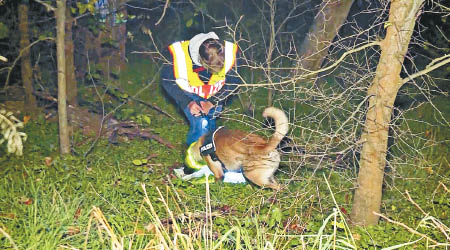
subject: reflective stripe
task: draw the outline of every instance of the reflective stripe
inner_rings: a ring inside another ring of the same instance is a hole
[[[197,170],[201,169],[201,168],[206,166],[207,168],[207,165],[205,161],[203,159],[197,162],[194,158],[193,153],[193,147],[196,142],[193,142],[189,147],[186,153],[185,162],[185,163],[189,168]]]
[[[189,41],[183,41],[181,42],[176,42],[170,45],[169,49],[173,56],[174,74],[178,86],[185,91],[197,94],[197,95],[206,99],[215,94],[222,88],[225,83],[226,73],[232,68],[235,63],[237,50],[238,48],[236,44],[226,41],[225,42],[225,55],[224,66],[219,73],[213,73],[207,83],[202,81],[199,77],[198,73],[193,71],[192,59],[191,59],[188,51]]]
[[[225,69],[227,73],[232,67],[234,65],[236,52],[237,50],[237,46],[231,42],[225,41]]]
[[[179,79],[183,79],[187,81],[188,81],[188,77],[186,61],[186,57],[181,45],[181,42],[177,42],[171,45],[173,47],[174,51],[174,58],[175,76],[177,80]]]

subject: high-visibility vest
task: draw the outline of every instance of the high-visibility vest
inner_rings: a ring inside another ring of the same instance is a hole
[[[218,92],[224,85],[227,72],[231,70],[236,60],[237,48],[238,50],[237,44],[225,41],[225,56],[224,67],[218,73],[213,73],[208,82],[205,82],[200,79],[198,73],[193,71],[193,63],[188,51],[189,41],[182,41],[173,43],[168,47],[173,57],[173,65],[176,82],[179,87],[185,91],[197,94],[197,95],[206,99]]]

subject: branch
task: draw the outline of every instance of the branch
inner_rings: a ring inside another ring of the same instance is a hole
[[[168,113],[163,110],[157,106],[141,100],[134,96],[128,96],[129,99],[133,100],[149,107],[170,118],[174,120],[176,120],[176,118],[175,118]],[[106,89],[107,92],[109,87],[121,93],[122,94],[126,94],[126,92],[120,88],[118,87],[112,86],[108,86],[104,84],[103,85]],[[113,94],[112,92],[111,94]]]
[[[347,51],[344,53],[342,55],[339,59],[332,64],[327,67],[321,69],[316,71],[308,71],[310,72],[304,76],[305,78],[311,75],[313,75],[326,71],[335,67],[342,61],[343,61],[346,56],[351,54],[365,49],[376,45],[380,46],[381,42],[379,41],[376,41],[369,43],[357,48]],[[307,71],[306,69],[302,69],[302,70]]]
[[[443,56],[435,59],[426,66],[425,69],[408,76],[400,81],[400,86],[418,77],[426,74],[436,69],[449,63],[450,63],[450,54],[447,54]]]
[[[440,181],[439,182],[439,186],[442,186],[444,190],[448,192],[449,193],[450,193],[449,189]]]
[[[9,234],[4,230],[2,229],[4,228],[0,227],[0,231],[3,235],[5,237],[9,240],[14,249],[17,250],[19,249]]]
[[[14,60],[12,64],[9,68],[6,80],[3,88],[5,91],[7,87],[9,82],[10,77],[12,70],[17,63],[19,59],[23,56],[24,51],[28,50],[29,49],[36,44],[41,41],[52,40],[54,40],[54,38],[50,37],[44,37],[46,38],[39,39],[33,42],[26,47],[22,50],[19,53],[18,57]]]
[[[200,8],[196,5],[198,4],[195,4],[195,2],[191,0],[188,1],[195,7],[193,8],[195,8],[199,11],[200,11],[201,14],[206,16],[212,20],[214,22],[218,22],[214,17],[206,13]]]
[[[52,10],[53,12],[57,9],[56,8],[49,4],[41,0],[34,0],[37,2],[43,5],[44,5],[47,10],[47,12],[51,12]]]
[[[394,224],[402,227],[408,231],[421,237],[426,239],[431,242],[432,242],[437,245],[438,245],[442,244],[440,243],[426,235],[419,232],[415,230],[400,222],[395,221],[391,219],[390,219],[384,215],[376,212],[372,212],[376,215],[381,217],[387,221]]]
[[[155,26],[159,24],[162,20],[165,15],[166,11],[168,7],[169,3],[170,0],[166,0],[165,6],[164,7],[163,12],[161,16],[157,22],[156,21]]]
[[[175,146],[165,140],[161,137],[152,133],[148,130],[144,129],[140,129],[136,127],[128,128],[124,127],[120,127],[121,124],[119,124],[118,123],[119,127],[116,132],[120,135],[126,135],[130,137],[134,137],[138,136],[142,138],[152,139],[155,140],[161,144],[162,144],[171,149],[175,149]]]
[[[315,71],[311,71],[306,69],[299,69],[303,71],[307,71],[308,73],[300,75],[299,79],[300,78],[306,78],[309,76],[317,74],[322,72],[327,71],[335,67],[349,55],[356,52],[366,49],[366,48],[378,45],[378,46],[382,43],[379,41],[373,41],[362,46],[354,49],[349,50],[342,54],[342,56],[336,61],[332,64],[324,68]],[[276,83],[272,83],[250,84],[246,84],[245,87],[258,87],[269,86],[280,85],[290,83],[291,83],[296,80],[295,79],[291,79],[289,80],[283,81]]]
[[[409,201],[418,209],[426,216],[428,216],[428,214],[413,200],[408,191],[407,189],[406,192],[405,192]]]

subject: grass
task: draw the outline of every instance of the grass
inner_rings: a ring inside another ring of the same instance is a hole
[[[77,147],[78,156],[61,158],[55,153],[57,145],[56,125],[43,121],[27,124],[26,129],[29,139],[25,145],[25,156],[16,158],[12,156],[3,157],[1,162],[0,203],[0,226],[3,231],[0,241],[1,248],[36,249],[149,249],[153,248],[176,249],[333,249],[339,245],[344,249],[351,249],[351,245],[361,248],[375,249],[418,240],[403,228],[383,221],[378,225],[367,230],[357,229],[348,229],[344,223],[350,209],[352,183],[344,176],[351,176],[353,172],[325,170],[314,173],[306,168],[299,171],[295,177],[284,174],[288,166],[283,166],[277,177],[289,184],[286,190],[280,193],[260,189],[250,184],[226,184],[196,185],[173,178],[169,169],[182,161],[183,144],[177,144],[177,150],[170,150],[152,141],[138,139],[121,143],[118,147],[101,140],[89,156],[83,159],[82,153],[89,148],[92,139],[76,134],[73,138],[76,143],[89,141]],[[423,173],[427,178],[418,178],[412,183],[405,179],[398,179],[386,189],[383,212],[392,218],[416,227],[423,215],[395,189],[408,189],[420,205],[433,216],[442,219],[448,226],[448,207],[449,195],[436,185],[439,179],[437,175]],[[135,159],[144,159],[151,154],[157,154],[145,166],[136,166],[131,162]],[[418,229],[433,234],[434,230],[420,227]],[[44,157],[52,157],[52,162],[46,165]],[[445,242],[445,238],[438,234],[437,239]],[[425,245],[423,240],[416,243],[420,247]],[[448,180],[440,179],[448,187]],[[355,236],[355,244],[349,239]],[[175,123],[173,127],[185,125]],[[332,187],[327,188],[327,180]]]
[[[262,189],[250,184],[230,184],[226,183],[194,184],[176,179],[171,170],[182,165],[185,149],[184,142],[187,126],[177,110],[166,99],[157,85],[153,84],[139,96],[162,108],[174,116],[173,120],[135,102],[125,105],[135,113],[151,117],[151,123],[146,125],[177,148],[172,150],[152,140],[123,140],[117,145],[109,144],[106,139],[100,139],[90,154],[83,157],[95,140],[78,132],[72,135],[75,153],[62,159],[58,154],[57,125],[40,117],[25,125],[28,138],[25,144],[23,157],[7,156],[2,145],[0,153],[0,249],[9,249],[354,249],[409,249],[413,247],[420,249],[432,248],[435,242],[449,244],[448,233],[450,200],[448,171],[448,127],[431,124],[413,125],[413,113],[407,123],[397,126],[402,129],[408,126],[414,132],[417,148],[410,150],[403,148],[392,150],[392,154],[422,157],[392,161],[396,167],[386,173],[382,212],[387,217],[376,226],[365,228],[349,228],[347,224],[352,198],[355,169],[336,169],[317,166],[314,162],[300,163],[284,157],[282,165],[276,176],[287,187],[280,193]],[[261,123],[255,120],[243,125],[240,117],[230,114],[225,124],[231,127],[259,128]],[[425,115],[432,115],[425,105],[414,112]],[[133,165],[134,160],[149,158],[148,163]],[[239,104],[236,100],[231,108],[239,109]],[[126,90],[133,94],[133,89],[130,85]],[[435,142],[427,146],[426,141]]]

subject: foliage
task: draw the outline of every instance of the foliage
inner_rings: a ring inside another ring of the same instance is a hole
[[[23,154],[23,142],[27,139],[27,135],[23,132],[18,131],[19,128],[23,128],[23,122],[19,121],[13,114],[10,110],[9,112],[4,109],[0,109],[0,133],[4,137],[0,139],[0,145],[6,141],[7,143],[7,153],[11,153],[20,156]]]
[[[345,223],[351,204],[354,179],[358,170],[358,140],[365,115],[365,93],[371,79],[378,51],[370,49],[353,54],[331,73],[327,72],[314,84],[300,81],[293,68],[296,63],[295,50],[313,16],[315,1],[268,1],[263,3],[239,1],[171,1],[165,17],[161,7],[167,1],[150,1],[128,11],[140,16],[127,25],[127,30],[134,33],[135,39],[127,44],[128,50],[151,51],[143,55],[128,54],[128,67],[103,78],[94,65],[83,69],[87,80],[79,85],[81,101],[98,113],[111,113],[118,119],[133,119],[174,145],[175,149],[169,149],[153,140],[130,140],[114,145],[103,139],[97,141],[76,131],[72,135],[74,156],[58,157],[57,125],[41,117],[24,127],[28,139],[22,159],[0,157],[0,227],[7,237],[0,238],[0,248],[10,248],[13,242],[21,248],[38,249],[73,248],[108,249],[112,242],[143,249],[147,246],[176,245],[196,248],[252,249],[333,249],[335,245],[344,248],[377,249],[402,245],[419,249],[430,247],[430,242],[399,224],[384,220],[374,227],[349,229]],[[241,75],[246,83],[262,83],[262,86],[246,85],[219,122],[227,126],[269,135],[272,131],[264,129],[261,111],[267,105],[268,89],[274,90],[274,104],[288,111],[292,127],[290,136],[296,144],[305,148],[305,155],[284,154],[281,167],[276,176],[287,187],[280,193],[260,189],[250,184],[213,183],[208,186],[175,179],[171,170],[182,166],[185,148],[184,139],[188,128],[183,118],[161,89],[158,78],[159,68],[165,61],[156,53],[173,40],[187,38],[197,32],[212,29],[228,40],[236,39],[247,60]],[[450,197],[446,187],[450,187],[448,161],[448,125],[443,117],[449,117],[448,100],[431,98],[434,94],[426,93],[422,95],[433,100],[433,105],[418,103],[397,107],[389,150],[389,167],[386,173],[382,211],[387,217],[437,241],[449,244],[449,240],[442,231],[450,222],[448,211]],[[36,60],[36,81],[47,90],[53,91],[51,84],[56,77],[51,50],[42,47],[48,44],[33,49]],[[371,33],[378,27],[349,39],[343,38],[333,45],[325,66],[333,63],[343,52],[354,48],[358,41],[378,40],[380,35]],[[280,26],[275,37],[276,46],[272,61],[266,61],[270,34],[270,14],[275,17],[274,24]],[[50,22],[33,22],[33,39],[52,30]],[[98,33],[102,25],[93,18],[79,18],[77,24]],[[169,118],[141,103],[136,98],[157,106],[176,118]],[[145,26],[151,30],[155,44],[139,30]],[[87,13],[91,7],[80,5],[73,13]],[[383,19],[383,13],[367,10],[368,15]],[[247,95],[252,111],[241,100]],[[409,87],[404,93],[416,100]],[[41,17],[39,8],[32,17]],[[417,81],[419,86],[428,86],[426,82]],[[287,12],[293,17],[284,22]],[[164,17],[159,25],[154,25],[160,17]],[[93,144],[92,153],[84,157]]]
[[[10,159],[0,158],[0,182],[1,198],[0,225],[18,248],[51,249],[62,247],[101,249],[110,248],[113,241],[139,250],[149,246],[159,247],[174,244],[181,248],[238,249],[334,249],[335,244],[343,249],[377,249],[408,243],[418,249],[426,249],[428,243],[401,226],[384,221],[375,227],[350,229],[345,225],[350,207],[352,182],[355,175],[352,169],[320,169],[315,172],[315,166],[305,165],[294,173],[289,170],[292,163],[285,154],[280,171],[275,176],[287,186],[280,194],[261,189],[251,184],[231,184],[227,183],[193,184],[173,177],[171,169],[179,167],[183,160],[185,147],[183,143],[187,125],[141,107],[140,112],[151,115],[152,128],[162,137],[176,145],[176,150],[171,150],[154,141],[132,140],[115,146],[102,139],[87,158],[82,156],[94,140],[77,132],[72,137],[76,156],[58,157],[57,124],[48,122],[42,117],[26,124],[24,129],[29,138],[25,146],[23,159]],[[436,172],[427,172],[425,168],[413,169],[399,165],[395,170],[401,172],[388,172],[383,205],[383,213],[392,219],[400,222],[440,242],[449,242],[437,228],[405,196],[405,190],[409,190],[410,197],[429,215],[449,226],[450,221],[448,211],[450,196],[442,187],[435,186],[439,182],[448,187],[450,182]],[[177,118],[182,119],[161,95],[153,95],[153,100]],[[229,119],[226,126],[244,128],[243,123],[238,120]],[[1,248],[8,248],[13,244],[4,236],[0,241]],[[427,107],[423,106],[412,112],[428,114]],[[256,120],[250,120],[253,125],[247,128],[260,127]],[[157,86],[151,86],[151,93],[159,92]],[[415,130],[424,131],[419,126],[413,126]]]
[[[0,39],[3,39],[8,37],[9,31],[8,27],[2,22],[0,22]]]

